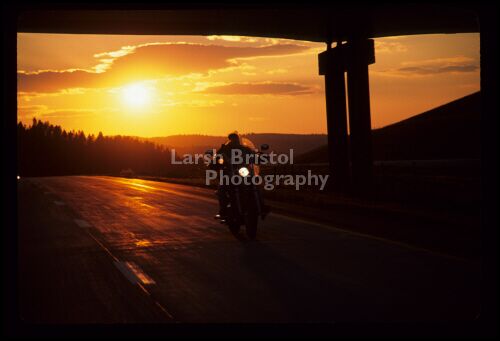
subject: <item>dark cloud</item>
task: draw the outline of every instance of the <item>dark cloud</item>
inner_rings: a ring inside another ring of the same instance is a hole
[[[471,64],[467,65],[442,66],[428,67],[430,66],[425,66],[417,67],[419,66],[407,67],[403,67],[398,69],[399,72],[412,73],[420,74],[425,75],[432,74],[453,73],[457,73],[474,72],[480,68],[476,65]]]
[[[18,73],[18,91],[27,93],[36,92],[42,93],[47,92],[54,92],[69,88],[84,88],[97,87],[102,81],[103,76],[104,75],[83,70],[77,70],[73,71],[44,71],[37,73],[32,73],[28,74],[22,73]]]
[[[105,53],[98,56],[105,60],[112,60],[108,69],[104,72],[99,73],[85,70],[42,71],[35,73],[18,73],[18,90],[26,92],[53,92],[69,88],[83,88],[117,86],[129,82],[171,76],[176,76],[193,73],[205,73],[209,71],[236,65],[235,59],[265,56],[284,55],[297,53],[307,50],[308,46],[296,44],[279,44],[256,47],[236,47],[213,45],[177,43],[173,44],[152,44],[142,45],[129,50],[116,58],[116,52]]]
[[[301,95],[314,93],[317,89],[293,83],[264,82],[266,83],[233,83],[225,85],[210,87],[201,92],[205,93],[231,95],[256,95],[261,94],[284,95]]]
[[[452,73],[467,73],[479,70],[479,66],[477,62],[471,58],[463,57],[457,57],[430,60],[426,60],[418,62],[407,63],[407,65],[400,67],[395,71],[399,73],[426,75]]]

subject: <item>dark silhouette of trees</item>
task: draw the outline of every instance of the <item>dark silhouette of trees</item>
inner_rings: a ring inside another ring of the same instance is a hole
[[[105,136],[101,133],[96,137],[92,135],[87,135],[82,131],[67,131],[58,126],[52,125],[48,122],[43,122],[34,118],[31,126],[26,126],[20,122],[17,127],[18,151],[18,175],[27,176],[76,175],[80,174],[97,175],[118,175],[122,170],[131,169],[137,174],[161,176],[165,176],[170,168],[170,152],[165,148],[150,142],[127,136]]]

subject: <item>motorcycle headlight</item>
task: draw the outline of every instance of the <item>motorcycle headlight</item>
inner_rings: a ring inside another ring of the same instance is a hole
[[[238,171],[239,175],[243,177],[245,177],[249,175],[250,173],[249,169],[245,167],[241,167]]]

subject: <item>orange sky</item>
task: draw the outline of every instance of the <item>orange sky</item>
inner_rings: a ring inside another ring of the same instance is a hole
[[[27,34],[18,34],[18,120],[28,123],[35,117],[60,125],[67,129],[83,130],[87,133],[121,134],[147,137],[189,133],[223,135],[234,130],[241,132],[312,133],[326,133],[326,128],[323,77],[318,75],[317,54],[326,48],[324,44],[280,39],[222,36],[146,36]],[[376,128],[395,122],[460,97],[479,90],[479,34],[405,36],[376,39],[376,63],[370,66],[372,126]]]

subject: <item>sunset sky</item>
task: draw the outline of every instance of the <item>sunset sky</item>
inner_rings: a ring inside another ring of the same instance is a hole
[[[194,133],[199,134],[224,135],[233,130],[241,132],[310,133],[326,133],[326,124],[323,77],[318,75],[317,54],[325,49],[326,44],[279,39],[225,36],[151,36],[27,34],[18,34],[18,120],[29,124],[34,117],[60,125],[65,129],[83,130],[87,133],[121,134],[147,137]],[[370,66],[372,127],[381,127],[479,90],[479,34],[405,36],[376,39],[376,63]]]

